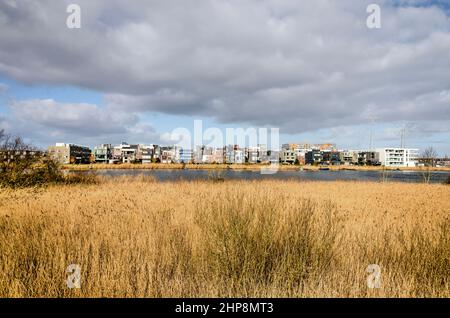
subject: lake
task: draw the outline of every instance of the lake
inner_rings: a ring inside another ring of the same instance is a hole
[[[150,175],[161,181],[170,181],[182,179],[187,180],[208,179],[213,175],[218,175],[225,179],[244,179],[248,180],[271,179],[293,179],[306,180],[329,181],[343,180],[366,181],[373,181],[377,182],[382,180],[383,171],[364,171],[346,170],[334,171],[330,170],[320,171],[280,171],[274,174],[261,174],[260,171],[236,170],[183,170],[157,169],[153,170],[149,169],[98,169],[100,170],[82,171],[72,171],[78,173],[90,173],[94,172],[101,176],[127,176]],[[423,182],[423,176],[422,172],[412,171],[389,171],[387,174],[387,181],[406,182],[419,183]],[[433,171],[430,183],[442,183],[450,177],[450,172],[446,171]]]

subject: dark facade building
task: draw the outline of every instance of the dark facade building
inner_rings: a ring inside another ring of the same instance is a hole
[[[325,151],[321,154],[323,154],[322,163],[324,163],[334,165],[339,165],[341,162],[341,157],[339,152],[335,151]]]
[[[48,149],[49,156],[50,156],[55,160],[63,164],[86,164],[90,163],[91,159],[91,150],[89,147],[78,145],[72,144],[58,143],[54,146],[50,146]]]
[[[315,164],[321,164],[319,163],[323,162],[323,152],[319,150],[312,150],[305,153],[305,163],[308,164],[314,165]]]

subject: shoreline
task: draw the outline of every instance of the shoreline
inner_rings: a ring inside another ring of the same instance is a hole
[[[141,170],[217,170],[240,170],[257,171],[261,169],[270,167],[270,165],[254,164],[171,164],[167,164],[154,163],[150,164],[66,164],[61,166],[63,170],[81,171],[94,170],[134,170],[132,169]],[[450,167],[432,167],[428,168],[420,167],[397,167],[399,168],[377,166],[373,167],[367,166],[306,166],[284,165],[279,165],[278,167],[279,171],[318,171],[322,168],[326,168],[330,171],[391,171],[430,172],[450,172]]]

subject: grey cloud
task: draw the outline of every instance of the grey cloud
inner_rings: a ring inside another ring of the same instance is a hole
[[[151,141],[159,141],[160,137],[151,125],[140,123],[138,116],[132,113],[125,112],[111,111],[93,104],[76,103],[59,103],[51,99],[16,101],[9,105],[9,116],[3,120],[0,117],[0,128],[4,128],[8,131],[14,133],[20,133],[26,136],[30,136],[43,145],[60,141],[70,140],[79,143],[88,143],[94,137],[100,142],[120,142],[126,140],[145,143]]]
[[[51,99],[43,100],[29,100],[13,102],[9,107],[13,118],[20,124],[26,126],[29,122],[41,127],[58,131],[63,131],[69,133],[75,133],[85,135],[92,135],[116,133],[120,133],[125,131],[126,127],[137,123],[138,120],[136,115],[124,113],[112,112],[102,109],[96,105],[79,103],[80,104],[58,103]]]
[[[65,7],[70,1],[11,1],[0,3],[0,73],[26,83],[68,84],[97,90],[104,93],[110,111],[139,113],[153,112],[214,117],[218,122],[276,126],[291,134],[323,128],[358,124],[374,120],[378,122],[450,120],[449,102],[439,97],[442,92],[449,93],[450,86],[450,19],[439,7],[407,7],[421,3],[403,0],[401,8],[392,6],[390,1],[382,1],[382,30],[369,30],[366,26],[366,6],[373,1],[350,0],[284,1],[273,0],[259,1],[133,1],[78,1],[82,9],[82,29],[70,30],[65,27]],[[72,121],[64,123],[70,129]]]

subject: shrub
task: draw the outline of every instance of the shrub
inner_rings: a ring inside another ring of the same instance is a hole
[[[31,145],[25,144],[20,137],[13,138],[9,135],[5,135],[2,130],[0,132],[0,187],[8,187],[13,188],[41,186],[51,184],[61,183],[66,184],[85,183],[89,184],[97,182],[96,176],[92,174],[88,175],[63,175],[60,165],[53,159],[45,156],[43,152]]]
[[[337,235],[337,228],[339,221],[335,216],[335,207],[329,203],[322,207],[308,199],[298,201],[294,208],[288,208],[281,203],[284,199],[271,197],[257,200],[248,200],[248,196],[244,193],[235,194],[229,193],[203,206],[198,206],[196,210],[196,222],[204,234],[204,258],[209,265],[208,270],[212,271],[206,276],[218,278],[217,286],[226,285],[228,289],[222,292],[226,295],[227,291],[233,294],[239,290],[246,290],[251,293],[250,286],[267,286],[286,285],[289,281],[289,288],[293,290],[301,288],[312,275],[320,276],[328,269],[331,263]],[[230,280],[232,288],[230,291]]]

